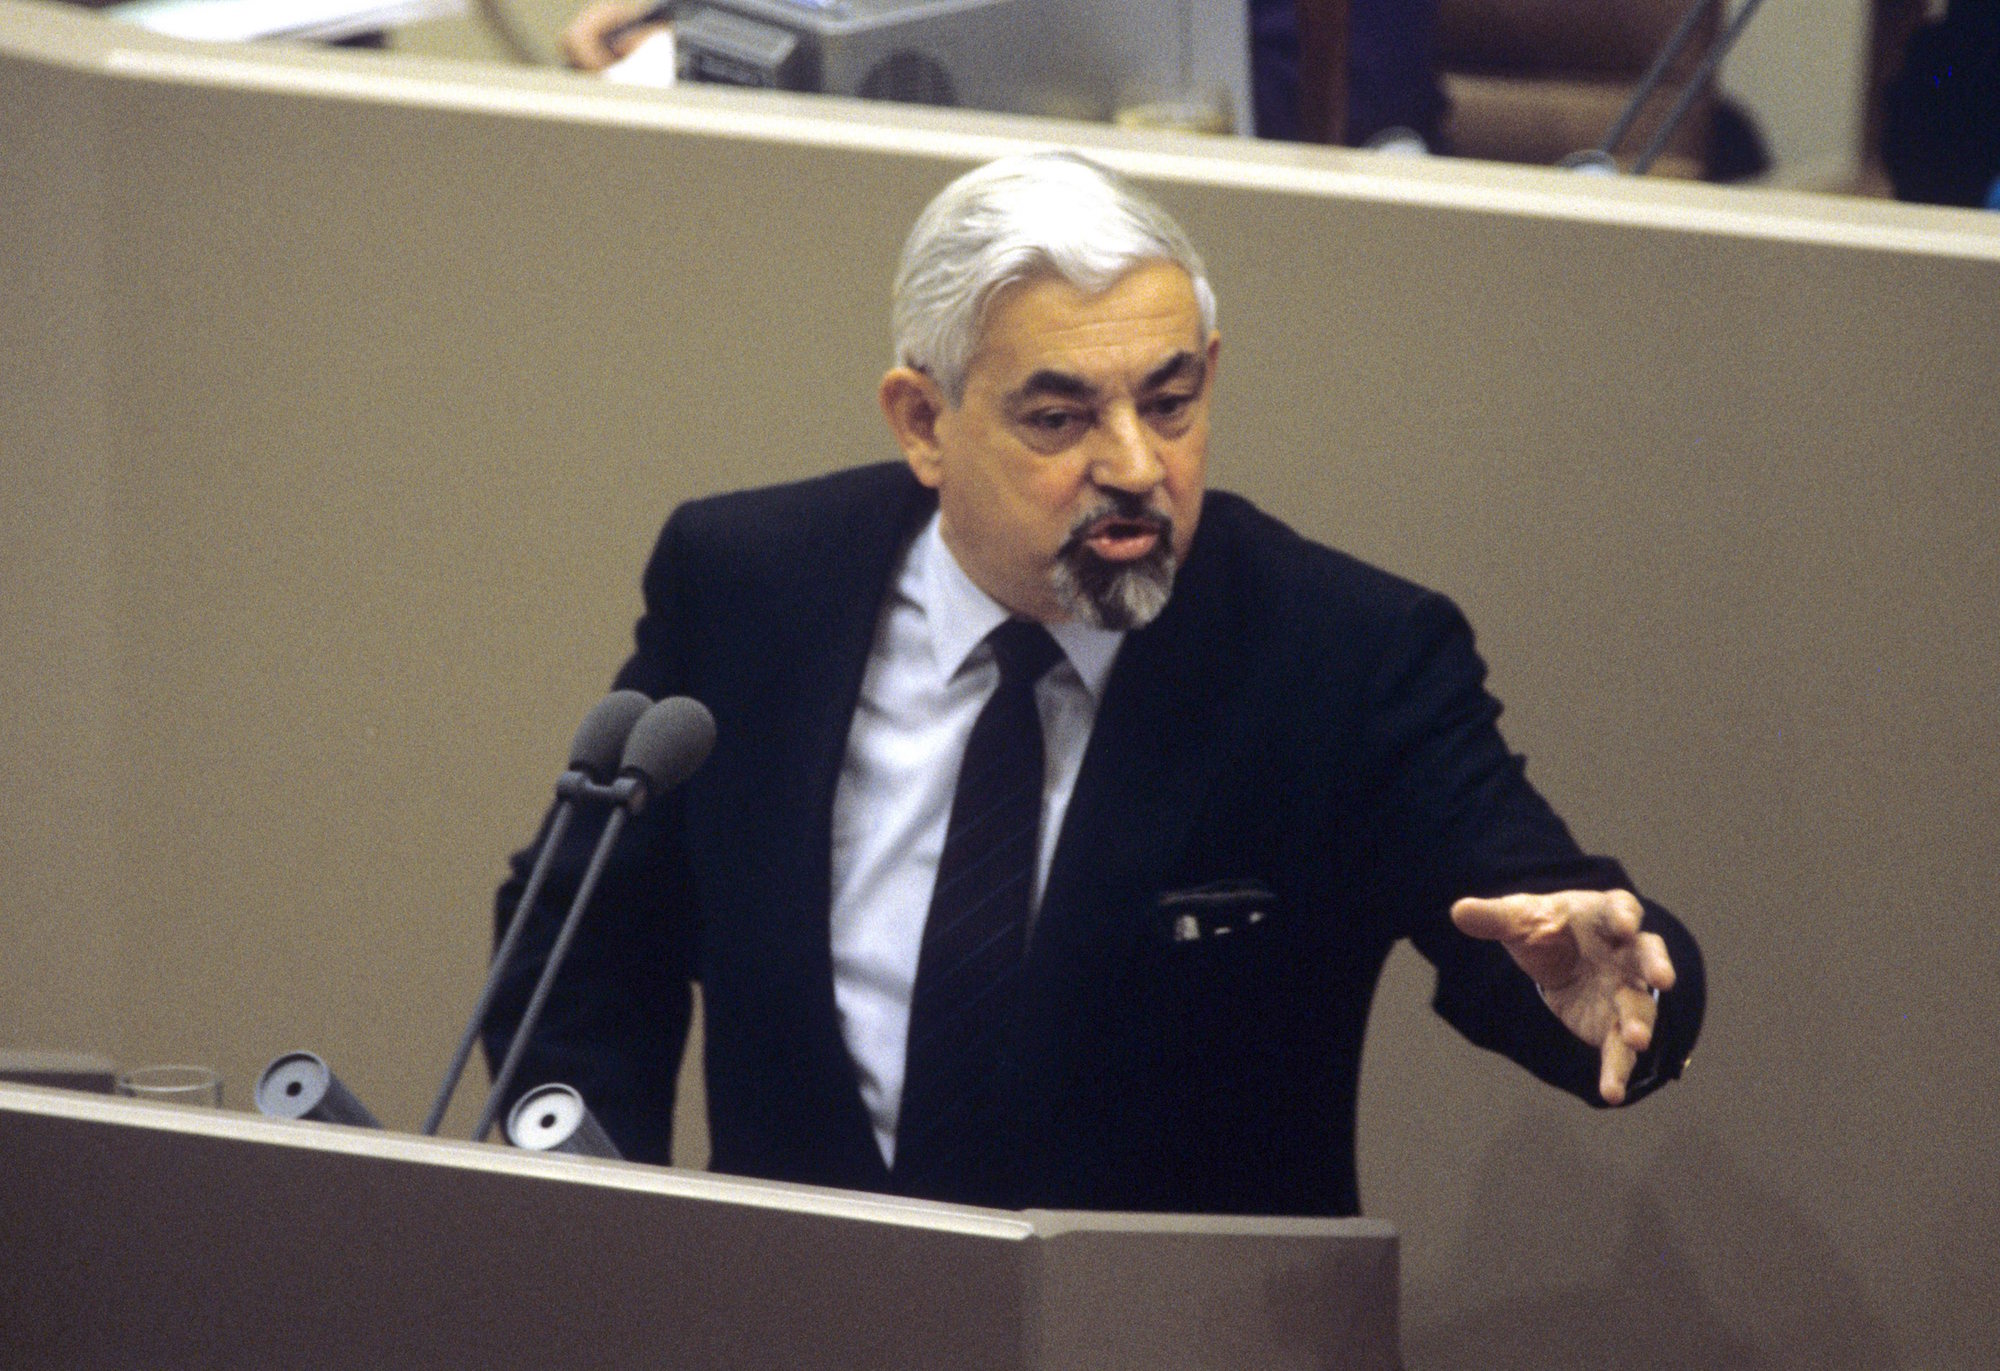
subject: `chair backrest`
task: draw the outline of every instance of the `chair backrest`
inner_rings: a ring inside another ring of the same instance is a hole
[[[1506,75],[1622,78],[1637,81],[1670,38],[1696,0],[1475,0],[1440,0],[1436,50],[1443,69]],[[1674,79],[1685,79],[1719,31],[1721,6],[1710,4],[1690,49],[1676,65]]]
[[[1598,143],[1609,130],[1660,51],[1664,49],[1698,0],[1440,0],[1437,39],[1438,64],[1450,106],[1443,133],[1454,152],[1487,159],[1545,164]],[[1629,159],[1649,140],[1720,32],[1724,5],[1710,3],[1700,17],[1693,36],[1618,152]],[[1699,176],[1714,103],[1713,92],[1704,94],[1677,128],[1659,170],[1672,175]]]

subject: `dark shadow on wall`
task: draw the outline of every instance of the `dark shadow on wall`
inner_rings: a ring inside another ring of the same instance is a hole
[[[1480,1167],[1472,1220],[1444,1291],[1406,1293],[1403,1344],[1409,1371],[1592,1371],[1613,1365],[1625,1371],[1806,1371],[1894,1371],[1901,1364],[1892,1342],[1870,1311],[1840,1251],[1813,1220],[1770,1192],[1704,1133],[1680,1133],[1654,1158],[1645,1189],[1627,1187],[1579,1141],[1576,1127],[1539,1113],[1519,1120],[1487,1150]],[[1542,1220],[1523,1217],[1529,1203],[1541,1206]]]

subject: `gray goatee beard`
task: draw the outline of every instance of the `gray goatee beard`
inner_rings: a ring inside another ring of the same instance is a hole
[[[1148,508],[1137,498],[1106,503],[1078,518],[1049,572],[1051,589],[1064,610],[1077,621],[1098,629],[1126,630],[1144,627],[1160,614],[1169,599],[1177,567],[1177,558],[1172,547],[1172,518]],[[1106,518],[1119,518],[1149,525],[1158,532],[1154,548],[1133,562],[1110,562],[1101,557],[1084,541],[1091,526]]]

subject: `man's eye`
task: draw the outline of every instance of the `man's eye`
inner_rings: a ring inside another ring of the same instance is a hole
[[[1154,397],[1148,404],[1148,409],[1152,416],[1159,420],[1171,421],[1185,415],[1193,403],[1195,397],[1185,394],[1165,394]]]
[[[1046,410],[1029,413],[1025,418],[1026,426],[1038,432],[1048,434],[1060,433],[1080,422],[1080,417],[1073,412],[1064,410]]]

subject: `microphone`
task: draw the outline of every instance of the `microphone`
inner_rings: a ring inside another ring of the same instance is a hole
[[[636,725],[652,706],[648,698],[636,690],[618,690],[603,698],[587,713],[573,737],[568,768],[557,783],[558,802],[547,833],[507,929],[490,962],[487,978],[421,1131],[425,1137],[436,1134],[513,953],[573,815],[576,802],[592,784],[610,780]]]
[[[589,1110],[578,1092],[565,1084],[547,1084],[526,1092],[510,1112],[504,1130],[508,1142],[520,1149],[622,1159],[621,1153]]]
[[[614,800],[615,807],[608,819],[494,1082],[471,1137],[482,1142],[493,1125],[500,1103],[517,1070],[547,1000],[556,975],[581,924],[581,918],[628,818],[640,812],[651,797],[664,794],[690,777],[706,759],[715,742],[715,721],[706,707],[687,697],[668,697],[649,707],[632,728],[623,752],[618,779],[610,786],[583,787],[586,791]],[[523,919],[517,912],[516,927]]]
[[[664,794],[690,778],[705,762],[716,741],[716,724],[709,710],[693,698],[672,695],[647,708],[631,729],[621,758],[620,779],[632,779],[644,791],[629,803],[630,812],[636,813],[644,806],[647,794]]]
[[[649,698],[637,690],[623,689],[611,693],[592,707],[579,726],[571,744],[569,770],[582,772],[596,779],[608,779],[616,766],[633,728],[651,706]]]
[[[255,1106],[264,1116],[283,1119],[303,1119],[380,1129],[381,1125],[365,1106],[333,1073],[324,1060],[309,1051],[294,1051],[274,1059],[260,1076],[254,1091]]]

